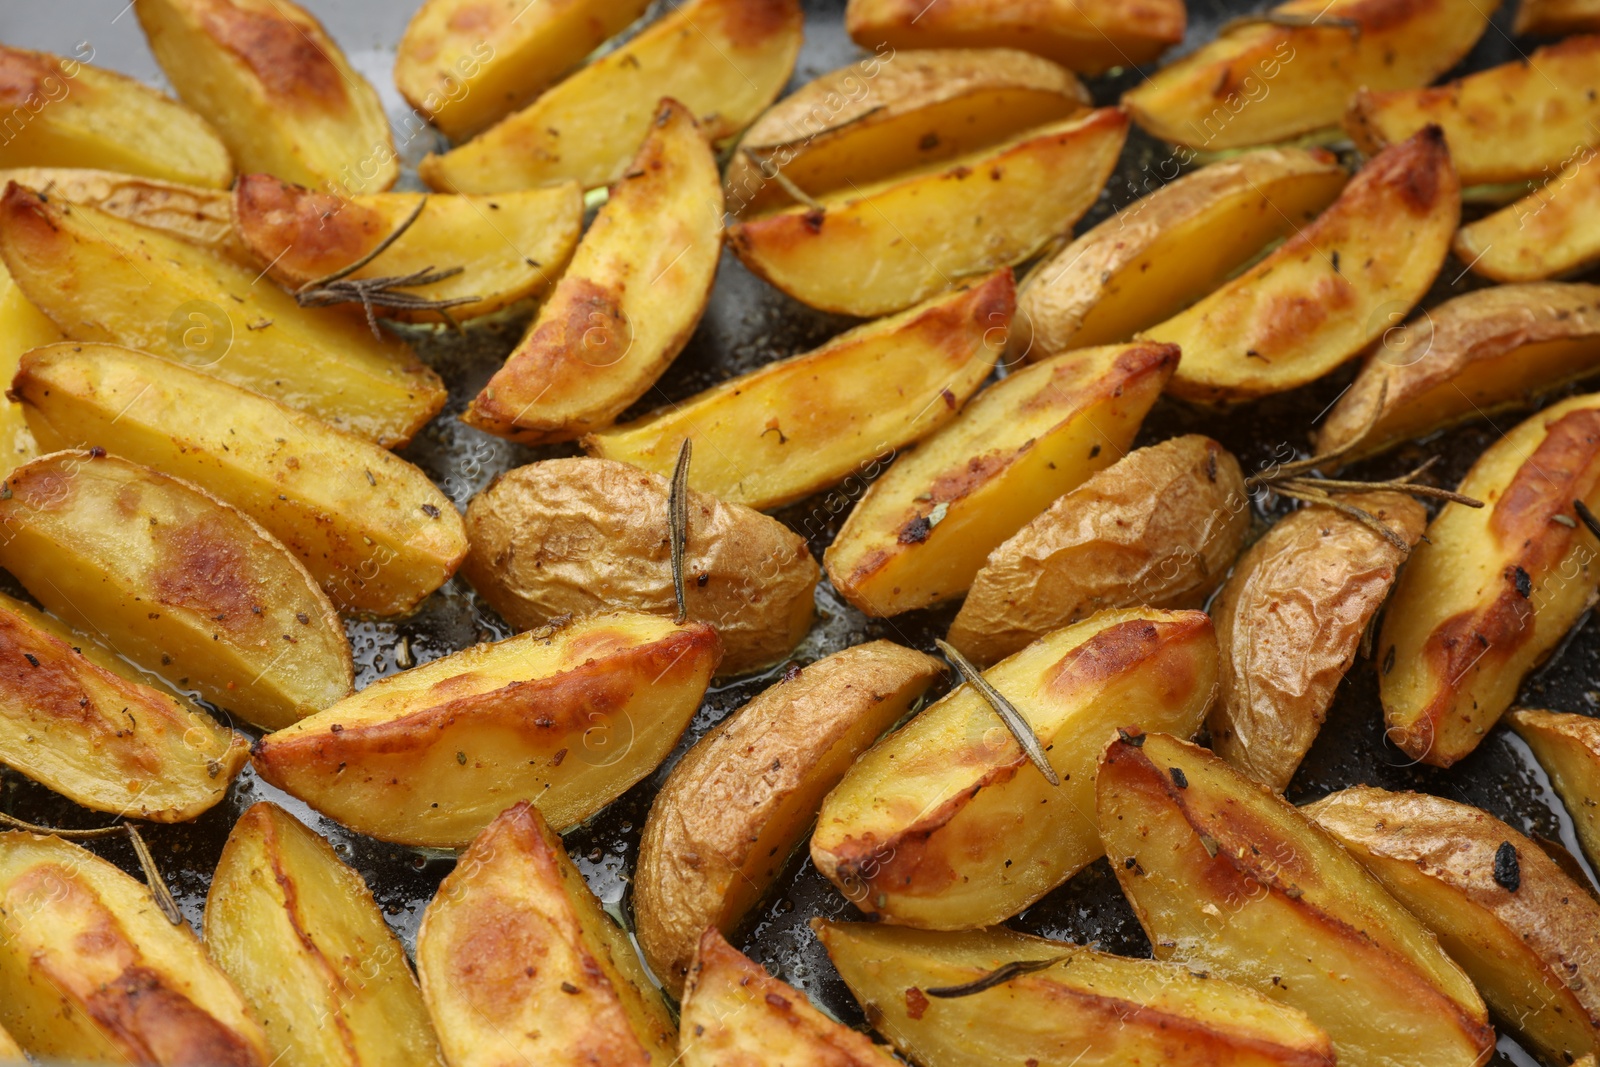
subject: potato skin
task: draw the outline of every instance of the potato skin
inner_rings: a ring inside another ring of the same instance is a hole
[[[11,181],[73,204],[94,207],[109,214],[161,230],[207,248],[247,265],[256,261],[236,234],[230,194],[224,190],[104,170],[62,167],[21,167],[0,170],[0,189]]]
[[[988,555],[949,630],[948,641],[976,663],[994,663],[1058,627],[1072,624],[1102,610],[1143,606],[1171,609],[1199,607],[1236,557],[1250,526],[1249,502],[1238,461],[1215,441],[1199,435],[1187,435],[1133,451],[1060,497],[1045,511]]]
[[[1454,253],[1477,274],[1497,282],[1536,282],[1576,272],[1600,260],[1600,172],[1600,168],[1589,166],[1597,154],[1591,146],[1576,151],[1560,172],[1538,189],[1501,210],[1460,227],[1452,245]]]
[[[1592,864],[1600,864],[1600,720],[1583,715],[1532,709],[1516,709],[1507,715],[1508,724],[1530,747],[1545,770],[1573,821],[1580,841]]]
[[[1557,35],[1600,32],[1600,5],[1593,0],[1522,0],[1518,5],[1513,32],[1520,35]]]

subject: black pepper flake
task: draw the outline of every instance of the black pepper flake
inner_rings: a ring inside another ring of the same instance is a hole
[[[1519,565],[1513,567],[1513,580],[1517,593],[1525,599],[1530,599],[1532,590],[1532,583],[1530,575]]]
[[[782,677],[785,682],[792,681],[801,676],[803,668],[799,663],[790,663],[785,669]]]
[[[32,667],[38,668],[39,664],[39,660],[32,653],[24,653],[25,657]]]
[[[1101,444],[1097,442],[1091,448],[1089,454],[1090,459],[1098,456],[1102,450]]]
[[[1520,865],[1516,849],[1508,840],[1500,844],[1495,853],[1493,869],[1494,881],[1509,892],[1516,892],[1520,887]]]
[[[930,533],[933,526],[925,516],[917,516],[900,529],[897,540],[901,544],[913,544],[925,542]]]
[[[464,751],[458,751],[456,754],[456,760],[459,765],[465,766],[467,759],[466,755]]]
[[[337,734],[343,732],[345,726],[336,723],[330,725],[330,732]]]
[[[1142,747],[1145,741],[1145,736],[1142,731],[1134,732],[1124,728],[1118,728],[1117,732],[1120,740],[1125,744],[1138,748]]]
[[[436,505],[426,503],[421,505],[421,510],[431,518],[437,519],[440,515],[440,510]]]
[[[563,981],[560,987],[563,993],[570,995],[575,995],[580,992],[579,988],[575,985],[567,981]]]
[[[303,625],[308,625],[310,621],[309,616],[303,612],[297,612],[296,617],[297,621]]]
[[[1335,249],[1331,254],[1331,264],[1333,269],[1336,274],[1341,273],[1340,268],[1340,253]]]
[[[1175,767],[1169,768],[1169,773],[1176,787],[1185,790],[1188,786],[1188,781],[1185,773],[1181,768]]]
[[[105,449],[100,446],[95,446],[90,449],[90,454],[92,458],[104,458],[107,454]]]

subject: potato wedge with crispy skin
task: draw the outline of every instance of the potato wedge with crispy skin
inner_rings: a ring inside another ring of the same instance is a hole
[[[1406,553],[1363,522],[1329,508],[1312,506],[1294,512],[1279,521],[1240,558],[1210,609],[1217,629],[1221,660],[1221,690],[1209,718],[1212,746],[1219,756],[1275,791],[1283,791],[1318,734],[1338,685],[1353,664],[1369,625],[1388,595]],[[1363,509],[1415,547],[1427,522],[1426,510],[1409,496],[1388,493],[1342,496],[1341,502]]]
[[[529,799],[558,827],[570,827],[595,813],[659,765],[672,749],[697,708],[718,661],[719,641],[712,627],[641,614],[619,613],[591,617],[471,648],[380,680],[322,712],[259,740],[252,761],[261,777],[350,828],[390,842],[446,848],[462,848],[510,804]]]
[[[226,188],[233,178],[233,165],[226,147],[209,123],[182,104],[132,78],[69,58],[0,45],[0,108],[7,116],[5,141],[0,146],[0,167],[93,168],[220,189]]]
[[[224,190],[102,170],[71,168],[27,167],[0,170],[0,187],[12,181],[52,198],[92,208],[159,230],[211,249],[248,266],[256,261],[235,232],[231,193]]]
[[[574,179],[589,190],[623,178],[664,97],[679,101],[697,119],[704,135],[714,143],[736,134],[772,103],[789,79],[801,44],[803,19],[798,0],[690,0],[666,14],[629,41],[586,66],[472,140],[444,154],[425,157],[418,174],[433,189],[467,193],[490,193]]]
[[[976,928],[1000,922],[1031,904],[1099,856],[1103,850],[1089,811],[1099,751],[1116,728],[1139,722],[1157,722],[1186,736],[1198,729],[1215,691],[1217,664],[1212,624],[1204,612],[1108,611],[1053,633],[985,672],[985,678],[1013,704],[1035,732],[1062,784],[1055,788],[1028,759],[988,702],[965,684],[867,751],[825,800],[811,842],[812,861],[859,909],[884,921],[936,929]]]
[[[1391,893],[1438,936],[1441,946],[1468,972],[1489,1006],[1549,1063],[1571,1063],[1581,1056],[1600,1053],[1600,903],[1527,837],[1480,809],[1434,796],[1359,786],[1342,790],[1308,806],[1304,812],[1352,853]]]
[[[1443,263],[1460,215],[1460,191],[1443,138],[1437,127],[1429,127],[1370,159],[1323,214],[1254,266],[1181,313],[1138,336],[1180,345],[1184,357],[1169,389],[1175,394],[1197,402],[1241,400],[1292,389],[1317,379],[1352,358],[1402,318],[1427,291]]]
[[[12,471],[0,493],[0,561],[43,606],[77,629],[100,638],[114,650],[264,727],[276,728],[343,698],[352,685],[352,659],[344,629],[330,602],[294,556],[247,516],[192,484],[97,450],[55,452]]]
[[[1011,271],[1002,270],[897,315],[856,327],[810,352],[773,363],[724,382],[676,405],[586,437],[582,444],[594,456],[628,462],[663,475],[672,473],[683,440],[696,442],[688,484],[726,502],[766,509],[792,502],[855,474],[876,473],[900,449],[948,423],[994,368],[1015,303]]]
[[[317,19],[292,0],[136,0],[135,11],[155,57],[182,100],[214,125],[242,172],[266,172],[306,186],[333,189],[345,195],[382,192],[399,177],[399,164],[387,117],[376,91],[350,63]]]
[[[367,1064],[443,1064],[436,1037],[402,944],[391,931],[361,876],[341,860],[329,843],[273,803],[259,802],[250,807],[232,827],[208,890],[204,918],[205,942],[210,955],[237,985],[262,1026],[274,1063],[289,1067],[362,1067]]]
[[[540,811],[524,800],[503,812],[472,841],[427,907],[417,940],[417,965],[423,993],[450,1067],[497,1067],[508,1062],[571,1067],[666,1067],[674,1062],[675,1028],[624,932],[603,911]]]
[[[32,348],[61,341],[65,337],[51,320],[30,302],[0,262],[0,383],[8,383],[15,374],[23,354]],[[8,398],[0,402],[0,475],[36,457],[41,451],[27,426],[22,405]]]
[[[1332,1067],[1335,1059],[1329,1039],[1302,1011],[1271,1001],[1255,991],[1176,964],[1117,956],[1074,944],[1016,933],[1004,928],[957,932],[922,931],[879,924],[834,922],[814,918],[811,925],[872,1024],[913,1061],[932,1067],[970,1067],[1030,1063],[1043,1067],[1120,1067],[1127,1064],[1188,1063],[1235,1067]],[[1030,965],[1015,977],[965,995],[939,995],[981,982],[1003,967]]]
[[[1560,35],[1574,33],[1591,33],[1600,31],[1600,4],[1593,0],[1520,0],[1514,23],[1514,32],[1519,35]]]
[[[1340,451],[1342,461],[1377,453],[1452,424],[1527,404],[1531,398],[1600,371],[1600,286],[1570,283],[1535,283],[1479,289],[1426,310],[1402,328],[1388,331],[1348,390],[1340,396],[1316,433],[1318,452]]]
[[[957,280],[1021,262],[1040,251],[1053,237],[1067,232],[1099,196],[1118,157],[1128,129],[1127,115],[1116,108],[1105,108],[1020,134],[1004,143],[979,149],[946,163],[824,196],[819,207],[798,205],[735,223],[728,232],[729,245],[751,271],[805,304],[832,312],[869,317],[895,312],[944,289]]]
[[[1308,223],[1342,190],[1348,177],[1335,158],[1325,152],[1287,148],[1258,150],[1184,174],[1123,209],[1029,271],[1019,286],[1017,319],[1009,340],[1012,358],[1040,359],[1073,348],[1121,342],[1177,313],[1215,288],[1273,241]]]
[[[577,457],[542,461],[509,471],[472,499],[466,521],[470,548],[461,573],[502,618],[519,629],[533,629],[564,615],[580,617],[612,609],[677,615],[670,556],[668,481],[662,476],[614,461]],[[820,573],[805,540],[777,521],[745,507],[727,504],[690,490],[684,561],[687,618],[715,626],[724,649],[719,673],[737,674],[778,663],[804,638],[814,619],[814,592]]]
[[[124,344],[271,397],[387,447],[403,446],[442,406],[447,395],[441,381],[401,342],[375,339],[359,315],[342,308],[301,308],[291,295],[270,284],[254,284],[257,274],[219,253],[93,208],[59,202],[12,183],[0,199],[0,255],[23,294],[74,340]]]
[[[186,925],[169,923],[146,887],[83,848],[54,837],[7,830],[0,837],[0,989],[0,1022],[26,1051],[38,1057],[83,1062],[145,1064],[172,1067],[265,1067],[270,1061],[264,1035],[241,996]]]
[[[1205,750],[1163,734],[1130,734],[1112,742],[1099,763],[1096,810],[1107,856],[1159,958],[1254,988],[1275,1001],[1299,1008],[1331,1036],[1339,1063],[1348,1067],[1464,1067],[1486,1062],[1494,1049],[1494,1035],[1483,1003],[1468,978],[1446,955],[1431,933],[1329,836],[1291,805]]]
[[[1453,243],[1453,251],[1475,273],[1498,282],[1531,282],[1567,275],[1600,261],[1600,167],[1594,166],[1597,150],[1587,146],[1574,151],[1568,162],[1545,185],[1502,209],[1459,228]]]
[[[1531,709],[1516,709],[1507,714],[1507,722],[1528,745],[1547,774],[1573,821],[1579,840],[1592,863],[1600,863],[1600,720],[1583,715]]]
[[[1217,151],[1284,141],[1339,124],[1351,95],[1359,89],[1404,89],[1425,86],[1465,57],[1486,29],[1499,0],[1290,0],[1271,9],[1268,19],[1243,19],[1122,95],[1136,122],[1155,137],[1196,150]]]
[[[516,348],[460,417],[464,422],[490,433],[532,445],[571,440],[609,425],[654,384],[690,338],[705,309],[716,274],[722,246],[723,197],[715,156],[689,112],[677,102],[665,99],[628,172],[615,183],[552,294]]]
[[[1527,419],[1488,448],[1464,477],[1458,491],[1486,503],[1482,510],[1448,502],[1429,525],[1424,543],[1413,553],[1398,582],[1379,637],[1380,693],[1391,740],[1414,759],[1446,768],[1471,752],[1510,705],[1524,676],[1544,659],[1594,601],[1600,574],[1592,565],[1597,553],[1597,538],[1574,519],[1574,500],[1600,509],[1600,393],[1563,400]]]
[[[874,55],[811,80],[767,110],[742,136],[724,175],[730,212],[745,216],[796,202],[774,175],[780,172],[787,183],[815,197],[855,184],[874,182],[1004,141],[1029,129],[1067,118],[1090,107],[1089,93],[1070,72],[1046,60],[1014,49],[955,48]]]
[[[1249,501],[1238,461],[1217,442],[1199,435],[1187,435],[1134,451],[1072,489],[987,556],[949,630],[948,641],[970,659],[987,665],[1014,653],[1053,630],[1080,621],[1101,610],[1142,606],[1168,609],[1200,607],[1237,556],[1251,524]]]
[[[707,926],[730,933],[768,891],[811,826],[824,796],[837,785],[857,756],[897,723],[945,669],[941,661],[882,640],[847,648],[784,676],[698,742],[678,763],[656,796],[643,833],[632,881],[638,940],[646,960],[671,993],[679,993]]]
[[[423,271],[463,268],[461,273],[427,285],[407,286],[404,291],[429,300],[473,299],[444,311],[454,321],[492,313],[545,292],[563,270],[577,245],[583,217],[582,196],[575,183],[566,182],[545,188],[509,192],[491,197],[432,195],[406,233],[369,263],[347,276],[353,279],[404,276]],[[424,196],[413,193],[384,193],[344,198],[334,193],[313,191],[266,174],[242,174],[233,192],[233,212],[238,241],[247,247],[256,265],[291,291],[345,268],[371,252],[412,214]],[[385,308],[386,317],[415,322],[444,322],[439,310]]]
[[[467,551],[466,533],[453,504],[420,470],[367,440],[337,431],[309,415],[191,369],[134,350],[112,345],[67,343],[36,348],[25,355],[11,391],[23,404],[32,431],[44,450],[97,447],[187,480],[242,510],[296,555],[336,605],[350,612],[383,615],[405,614],[451,577]]]
[[[928,606],[964,594],[991,552],[1057,498],[1125,454],[1145,416],[1180,362],[1177,346],[1137,343],[1068,352],[1012,374],[980,393],[957,418],[896,461],[861,497],[823,557],[835,589],[864,613],[881,618]]]

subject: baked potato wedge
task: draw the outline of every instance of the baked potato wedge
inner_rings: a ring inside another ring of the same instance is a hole
[[[878,924],[812,920],[814,930],[874,1027],[890,1038],[905,1056],[928,1067],[975,1067],[1032,1062],[1039,1067],[1119,1067],[1130,1064],[1201,1063],[1239,1067],[1330,1067],[1335,1063],[1330,1039],[1301,1011],[1270,1000],[1255,991],[1172,963],[1121,957],[1087,947],[1017,933],[1004,928],[955,932],[924,931]],[[981,989],[980,984],[1008,965],[1020,973]]]
[[[266,1067],[271,1060],[262,1030],[235,988],[186,925],[169,923],[146,887],[81,847],[52,836],[0,831],[0,966],[0,1022],[30,1055],[61,1061],[163,1065],[227,1065],[231,1067]]]
[[[1240,558],[1211,608],[1221,654],[1221,688],[1209,717],[1212,748],[1220,757],[1271,789],[1282,793],[1317,736],[1339,684],[1355,660],[1368,627],[1391,590],[1406,553],[1362,521],[1327,507],[1302,507],[1279,521]],[[1340,501],[1368,512],[1411,546],[1416,546],[1428,519],[1420,502],[1394,492],[1342,496]]]
[[[1487,503],[1481,510],[1447,502],[1427,528],[1426,540],[1413,553],[1396,586],[1379,638],[1380,694],[1391,740],[1415,760],[1446,768],[1473,751],[1511,703],[1526,673],[1544,659],[1595,600],[1600,574],[1593,565],[1600,542],[1573,517],[1574,500],[1600,508],[1600,393],[1553,404],[1505,434],[1481,455],[1458,487],[1460,492]]]
[[[803,19],[798,0],[691,0],[667,13],[630,40],[576,72],[472,140],[444,154],[425,157],[418,174],[433,189],[465,193],[493,193],[571,179],[592,190],[623,178],[665,97],[678,101],[697,119],[706,138],[715,144],[739,132],[773,102],[789,79],[801,45]]]
[[[1571,817],[1579,840],[1592,863],[1600,862],[1600,795],[1600,721],[1584,715],[1529,709],[1515,709],[1507,715],[1507,723],[1529,746],[1545,771]]]
[[[182,104],[132,78],[70,58],[0,45],[0,107],[7,115],[4,144],[0,144],[0,167],[94,168],[218,189],[226,189],[233,177],[233,165],[226,146],[208,122]]]
[[[834,589],[867,615],[883,618],[963,595],[991,552],[1052,502],[1125,453],[1146,415],[1180,362],[1176,346],[1138,342],[1069,352],[1011,374],[978,394],[955,420],[897,459],[860,499],[823,557]]]
[[[406,27],[396,50],[393,79],[402,96],[426,119],[453,140],[462,141],[532,101],[534,97],[581,63],[583,58],[644,13],[649,0],[583,0],[579,3],[527,3],[523,0],[501,0],[488,4],[475,0],[424,0]]]
[[[1340,1064],[1349,1067],[1434,1067],[1482,1064],[1491,1056],[1495,1041],[1484,1004],[1465,973],[1442,950],[1433,935],[1326,833],[1288,803],[1204,749],[1163,734],[1128,734],[1112,742],[1099,763],[1096,812],[1110,863],[1152,944],[1155,956],[1254,988],[1274,1001],[1301,1009],[1331,1037]]]
[[[270,284],[255,284],[258,274],[213,250],[90,207],[65,204],[13,183],[0,195],[0,255],[23,294],[73,340],[118,343],[197,368],[232,384],[270,396],[341,428],[392,448],[404,445],[442,406],[447,395],[439,378],[398,341],[375,339],[359,316],[341,308],[301,308],[291,295]]]
[[[54,323],[30,302],[0,263],[0,383],[9,382],[16,373],[22,354],[35,347],[61,341],[64,336]],[[0,476],[41,453],[26,423],[23,407],[18,403],[7,398],[0,402]]]
[[[1237,556],[1251,525],[1249,500],[1238,461],[1215,441],[1199,435],[1187,435],[1131,452],[1062,496],[987,556],[948,632],[948,642],[973,661],[987,665],[1012,654],[1051,631],[1079,621],[1101,610],[1142,606],[1167,609],[1200,607]]]
[[[1019,134],[1012,139],[912,173],[825,195],[817,208],[800,204],[732,224],[728,244],[752,272],[801,302],[835,313],[872,317],[898,311],[950,286],[953,281],[1023,262],[1065,232],[1095,203],[1114,167],[1128,130],[1127,115],[1116,108],[1104,108]]]
[[[192,484],[98,450],[52,452],[13,471],[0,489],[0,563],[47,609],[81,632],[98,636],[115,651],[259,725],[273,729],[341,699],[352,686],[352,658],[344,629],[330,602],[296,558],[247,516]]]
[[[1426,293],[1445,260],[1460,215],[1460,190],[1441,131],[1429,127],[1370,159],[1325,212],[1252,267],[1184,311],[1138,336],[1180,345],[1184,356],[1169,388],[1175,395],[1201,402],[1236,401],[1289,390],[1319,378],[1355,356],[1397,322]]]
[[[117,455],[185,479],[243,511],[293,553],[338,607],[359,614],[406,614],[452,575],[469,548],[463,524],[453,504],[421,471],[370,441],[335,430],[316,418],[181,365],[116,345],[63,343],[37,348],[26,354],[10,389],[23,404],[32,432],[44,450],[99,446]]]
[[[0,170],[0,188],[10,181],[40,192],[47,197],[94,208],[206,247],[248,266],[256,261],[236,233],[229,191],[103,170],[72,168],[25,167]]]
[[[1476,273],[1499,283],[1538,281],[1573,273],[1600,261],[1600,167],[1592,166],[1597,151],[1585,146],[1546,184],[1502,209],[1460,227],[1453,242],[1453,252]]]
[[[1407,909],[1435,933],[1442,947],[1471,977],[1488,1005],[1549,1063],[1568,1063],[1600,1052],[1600,903],[1527,837],[1478,808],[1434,796],[1359,786],[1341,790],[1307,807],[1304,812],[1352,853]]]
[[[824,796],[834,788],[857,757],[900,720],[943,673],[941,661],[881,639],[847,648],[783,677],[706,735],[679,761],[656,796],[643,832],[632,880],[637,937],[645,960],[671,993],[680,995],[702,935],[710,929],[731,932],[767,892],[811,827]]]
[[[134,8],[153,54],[180,98],[213,124],[242,172],[266,172],[306,186],[334,189],[344,195],[382,192],[399,177],[399,164],[387,117],[376,91],[351,64],[317,19],[293,0],[136,0]]]
[[[1499,0],[1290,0],[1273,7],[1265,19],[1246,19],[1224,27],[1219,36],[1165,67],[1122,96],[1137,123],[1153,136],[1195,150],[1219,151],[1285,141],[1339,124],[1351,95],[1361,88],[1380,90],[1425,87],[1464,58],[1488,26]]]
[[[793,502],[856,473],[877,474],[899,449],[946,425],[988,376],[1004,345],[1004,331],[1015,307],[1011,271],[1001,270],[902,313],[861,326],[837,336],[811,352],[777,361],[722,383],[674,406],[584,437],[583,445],[592,455],[627,462],[662,475],[672,473],[683,440],[695,441],[689,485],[720,500],[765,509]]]
[[[471,843],[428,906],[417,939],[417,963],[422,991],[450,1067],[496,1067],[509,1062],[574,1067],[604,1064],[619,1067],[658,1067],[675,1063],[676,1030],[624,932],[603,911],[542,814],[525,800],[500,813]]]
[[[530,444],[568,441],[610,424],[653,385],[690,338],[705,309],[717,271],[723,240],[723,199],[716,159],[690,113],[676,101],[664,100],[628,171],[614,184],[555,289],[516,348],[460,418],[489,433]]]
[[[26,1065],[26,1059],[21,1049],[6,1031],[0,1026],[0,1063]]]
[[[414,323],[469,319],[542,295],[562,272],[577,245],[584,215],[581,193],[573,182],[489,197],[384,193],[346,198],[330,192],[313,191],[266,174],[242,174],[233,192],[233,211],[238,240],[248,248],[257,265],[291,291],[347,267],[372,251],[427,200],[413,224],[389,247],[347,277],[357,279],[411,275],[439,267],[462,267],[462,272],[427,285],[407,286],[404,292],[433,301],[464,300],[443,312],[424,309],[384,309],[385,316]]]
[[[1387,332],[1350,387],[1333,406],[1317,433],[1317,448],[1349,460],[1379,452],[1453,424],[1526,404],[1532,398],[1600,370],[1600,285],[1551,282],[1497,286],[1470,292],[1427,310],[1402,327]]]
[[[975,928],[995,924],[1021,911],[1103,853],[1090,813],[1096,762],[1107,738],[1127,723],[1156,722],[1186,736],[1199,728],[1215,692],[1217,665],[1212,623],[1203,612],[1107,611],[1053,633],[986,671],[984,676],[1027,719],[1061,782],[1056,788],[1034,767],[990,705],[969,685],[961,686],[865,753],[823,803],[811,844],[812,862],[861,910],[884,921],[935,929]]]
[[[579,617],[614,609],[676,616],[676,604],[670,555],[668,479],[625,463],[582,457],[546,460],[508,471],[472,499],[465,519],[470,548],[461,573],[512,627],[532,630],[564,615]],[[721,674],[739,674],[778,663],[805,638],[815,616],[814,595],[820,572],[805,541],[774,518],[689,490],[684,562],[687,617],[716,627],[722,645]]]
[[[218,966],[234,981],[261,1024],[274,1062],[285,1067],[360,1067],[367,1064],[443,1064],[436,1037],[400,941],[394,936],[361,876],[345,864],[327,841],[273,803],[256,802],[239,818],[230,833],[208,890],[204,917],[205,945]]]
[[[522,800],[535,802],[555,827],[572,827],[609,803],[664,760],[693,716],[716,666],[720,644],[712,627],[641,614],[618,613],[593,616],[468,649],[380,680],[326,710],[258,741],[252,760],[261,777],[346,826],[382,840],[444,848],[462,848],[507,806]]]
[[[1519,35],[1562,35],[1572,33],[1590,33],[1600,31],[1600,4],[1593,0],[1520,0],[1514,22],[1514,32]]]

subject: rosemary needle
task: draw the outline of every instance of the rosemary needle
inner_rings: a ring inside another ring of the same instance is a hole
[[[680,448],[670,486],[668,503],[671,564],[677,611],[676,621],[680,624],[686,620],[687,613],[684,561],[688,532],[688,477],[693,440],[685,437]]]
[[[1024,752],[1040,772],[1052,786],[1060,786],[1060,778],[1049,762],[1041,743],[1029,724],[1011,702],[998,691],[963,654],[943,640],[935,638],[935,643],[967,682],[982,695],[1005,724]]]
[[[172,925],[183,925],[185,920],[164,880],[154,858],[142,836],[132,823],[124,822],[105,827],[86,829],[60,829],[34,824],[0,812],[0,825],[68,840],[87,840],[109,837],[120,833],[127,836],[143,871],[148,887],[157,906]]]
[[[946,999],[973,995],[995,987],[1023,975],[1046,969],[1070,958],[1069,954],[1036,960],[1012,961],[979,978],[967,983],[953,986],[928,988],[924,992],[929,996]]]

